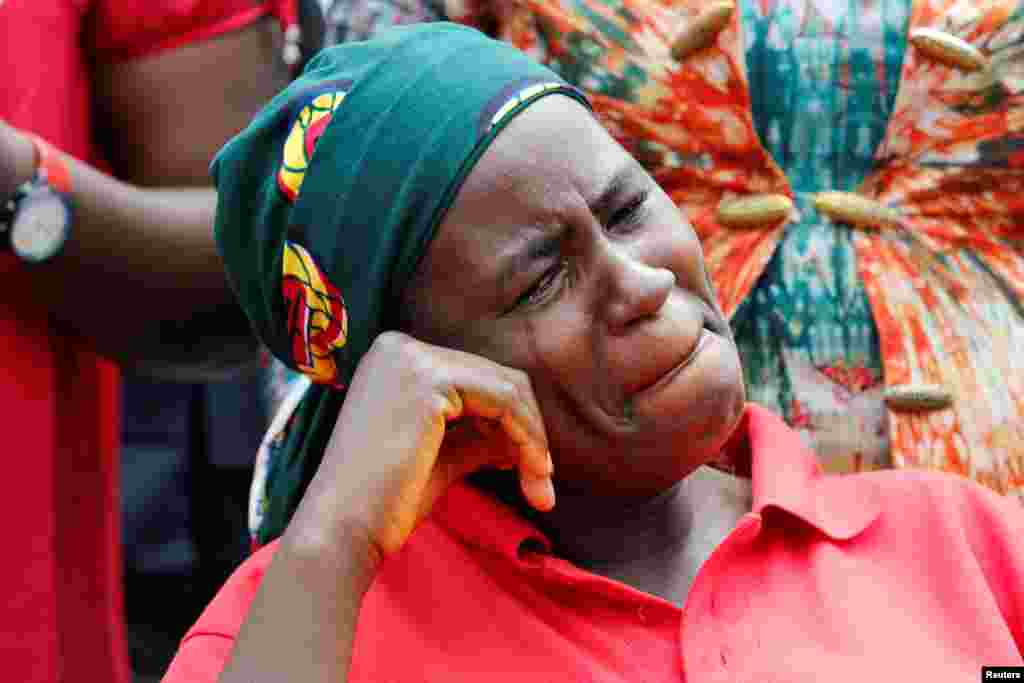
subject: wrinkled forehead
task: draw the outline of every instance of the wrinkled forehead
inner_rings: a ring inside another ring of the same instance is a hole
[[[568,97],[554,96],[537,102],[511,122],[486,151],[465,182],[441,226],[438,237],[447,232],[451,238],[478,240],[482,230],[508,240],[514,240],[533,230],[547,228],[550,224],[565,221],[568,213],[580,209],[629,158],[588,109]]]

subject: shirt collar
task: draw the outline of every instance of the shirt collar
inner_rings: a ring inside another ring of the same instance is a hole
[[[815,455],[795,431],[785,424],[780,417],[754,404],[748,404],[739,424],[723,453],[725,461],[734,465],[738,474],[751,476],[753,492],[753,512],[761,516],[768,507],[782,510],[800,519],[834,540],[847,540],[859,534],[877,518],[881,511],[881,498],[875,482],[870,477],[825,475]]]
[[[753,404],[748,404],[739,424],[723,452],[724,459],[738,474],[752,479],[754,513],[763,516],[765,509],[774,508],[787,512],[835,540],[851,539],[865,529],[881,512],[880,496],[873,481],[865,476],[830,476],[823,473],[813,453],[793,430],[774,414]],[[523,559],[523,552],[531,543],[540,551],[550,552],[550,542],[537,528],[511,507],[465,482],[452,487],[436,505],[431,518],[467,544],[514,559]]]

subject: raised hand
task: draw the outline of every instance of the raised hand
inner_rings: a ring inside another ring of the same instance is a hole
[[[474,355],[427,344],[400,333],[380,335],[358,366],[321,464],[283,538],[239,635],[232,659],[220,678],[221,683],[288,680],[347,681],[360,606],[384,557],[398,550],[449,485],[477,469],[490,466],[518,469],[521,488],[529,504],[543,512],[554,507],[553,468],[538,404],[525,374]],[[276,626],[282,623],[295,625],[283,634]]]
[[[554,507],[553,472],[542,418],[527,375],[475,355],[423,343],[401,333],[387,333],[378,338],[357,369],[321,465],[292,523],[321,538],[336,524],[365,531],[374,553],[384,555],[397,551],[448,486],[475,471],[488,466],[518,469],[523,494],[531,506],[546,511]]]

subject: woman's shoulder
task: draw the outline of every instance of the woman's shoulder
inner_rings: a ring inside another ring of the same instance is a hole
[[[961,513],[973,511],[990,510],[1006,513],[1012,517],[1024,517],[1024,500],[1011,495],[1005,495],[962,474],[928,469],[903,468],[879,470],[855,475],[838,475],[864,477],[872,481],[886,498],[897,498],[889,503],[905,505],[909,503],[944,511]]]
[[[888,535],[894,535],[911,544],[910,550],[915,553],[944,548],[945,555],[950,561],[957,550],[979,557],[1001,556],[1008,560],[1024,582],[1024,550],[1019,541],[1024,535],[1024,499],[1003,495],[960,474],[918,469],[880,470],[846,477],[867,479],[873,483],[880,503],[880,514],[876,524]]]
[[[235,640],[278,545],[277,540],[257,550],[236,569],[183,638],[178,651],[163,679],[163,683],[214,683],[228,662]]]

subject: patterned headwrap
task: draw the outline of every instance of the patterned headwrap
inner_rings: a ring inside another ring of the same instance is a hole
[[[263,544],[282,533],[318,465],[340,409],[346,385],[375,337],[396,325],[403,294],[447,209],[477,160],[509,119],[542,96],[561,92],[590,107],[582,94],[511,46],[490,39],[472,29],[444,22],[391,29],[373,40],[326,49],[309,63],[304,73],[255,117],[252,123],[221,150],[212,166],[219,196],[215,233],[230,283],[260,338],[278,359],[310,378],[301,399],[286,402],[259,456],[251,513],[255,543]]]

